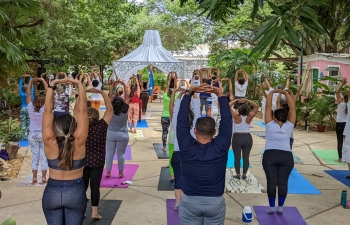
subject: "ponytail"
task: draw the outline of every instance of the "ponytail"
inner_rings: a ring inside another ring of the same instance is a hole
[[[57,138],[57,140],[59,148],[59,156],[58,154],[59,165],[58,165],[61,169],[66,170],[70,170],[70,169],[72,166],[74,150],[75,150],[74,143],[75,139],[73,136],[69,135],[66,135],[68,136]]]

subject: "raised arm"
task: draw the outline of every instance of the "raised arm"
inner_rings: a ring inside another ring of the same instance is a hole
[[[238,100],[239,99],[234,99],[236,100],[230,101],[229,105],[231,114],[233,118],[238,117],[239,117],[239,114],[234,110],[232,108],[234,105]]]
[[[262,74],[262,76],[268,89],[271,89],[271,85],[266,75],[264,74]]]
[[[262,83],[260,85],[260,90],[262,94],[266,99],[267,97],[267,95],[265,91]]]
[[[32,103],[32,95],[31,91],[32,93],[32,88],[33,82],[37,80],[37,78],[33,78],[35,79],[30,80],[28,84],[28,86],[26,92],[27,96],[26,94],[26,102],[28,105],[31,101]]]
[[[179,145],[180,148],[182,152],[187,152],[185,151],[190,150],[188,148],[192,143],[195,139],[192,136],[190,132],[189,116],[191,96],[189,94],[185,94],[181,101],[179,113],[177,117],[176,134]]]
[[[235,74],[234,82],[236,82],[234,83],[238,82],[238,76],[240,72],[240,70],[237,70]]]
[[[172,73],[170,76],[170,73],[169,73],[166,87],[164,92],[167,93],[169,89],[170,84],[172,77]]]
[[[126,84],[124,82],[120,81],[121,85],[122,84],[124,88],[124,94],[125,92],[124,96],[125,96],[124,102],[127,104],[131,103],[130,102],[130,96],[129,98],[130,92],[130,87]]]
[[[173,113],[171,117],[171,123],[173,124],[173,128],[176,130],[177,125],[177,121],[180,108],[181,100],[182,97],[185,91],[186,90],[180,89],[182,90],[177,90],[180,91],[180,95],[179,93],[177,100],[176,98],[173,108]]]
[[[279,93],[276,101],[276,109],[280,109],[281,107],[281,103],[280,105],[282,94],[283,93]]]
[[[39,81],[41,81],[44,87],[44,91],[46,94],[48,86],[48,85],[45,79],[43,78],[38,78]]]
[[[253,118],[254,118],[258,111],[259,107],[259,105],[255,103],[255,102],[248,99],[245,100],[245,101],[250,104],[253,108],[250,112],[247,117],[247,121],[245,121],[249,124],[250,124]]]
[[[339,87],[336,92],[336,96],[337,104],[340,104],[343,100],[341,96],[341,90],[343,89],[344,85],[346,85],[347,82],[347,78],[343,78],[341,83]]]
[[[290,95],[285,91],[282,93],[285,94],[287,100],[288,108],[289,106],[288,121],[291,122],[293,124],[295,124],[296,120],[296,113],[295,102],[291,95]]]
[[[174,104],[176,91],[179,91],[175,89],[172,93],[170,100],[169,109],[170,117],[170,121],[174,121],[173,120]]]
[[[268,95],[266,99],[265,114],[265,124],[267,124],[273,120],[272,103],[273,94],[276,93],[277,93],[278,90],[273,90],[275,91],[271,91]]]
[[[242,73],[243,71],[244,78],[248,84],[249,78],[249,77],[247,73],[243,70]]]
[[[106,109],[105,113],[103,117],[103,118],[107,124],[109,124],[112,118],[113,114],[113,107],[110,100],[108,95],[102,90],[100,90],[92,89],[98,93],[102,94],[105,104],[106,108]]]

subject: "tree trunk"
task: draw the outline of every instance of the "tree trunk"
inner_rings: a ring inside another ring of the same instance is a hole
[[[18,149],[20,148],[18,143],[16,142],[9,142],[7,143],[5,148],[7,153],[8,153],[9,159],[10,160],[12,160],[17,158]]]

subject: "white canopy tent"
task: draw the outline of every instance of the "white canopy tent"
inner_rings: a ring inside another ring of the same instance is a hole
[[[175,58],[172,54],[162,47],[162,45],[159,33],[157,30],[146,30],[144,36],[142,45],[127,55],[120,59],[112,62],[114,70],[118,77],[124,81],[128,81],[130,77],[138,71],[150,65],[155,66],[163,72],[167,74],[172,71],[175,71],[178,75],[179,78],[184,78],[184,73],[185,67],[184,63]]]

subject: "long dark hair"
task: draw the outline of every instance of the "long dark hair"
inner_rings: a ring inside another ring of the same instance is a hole
[[[117,115],[117,116],[121,114],[121,110],[124,103],[123,99],[120,97],[116,97],[112,102],[113,110],[115,115]]]
[[[138,84],[133,84],[130,89],[129,99],[130,97],[130,99],[134,97],[136,90],[137,85],[136,87],[136,85]]]
[[[348,109],[347,105],[348,101],[348,94],[345,94],[343,98],[345,103],[346,103],[346,105],[345,110],[344,110],[347,115],[348,113]]]
[[[58,144],[59,152],[58,158],[59,162],[58,166],[64,170],[70,170],[71,166],[72,166],[73,156],[75,148],[74,144],[75,138],[73,135],[77,127],[77,125],[76,121],[74,117],[68,114],[64,114],[59,116],[54,120],[54,130],[56,135],[56,139]]]

